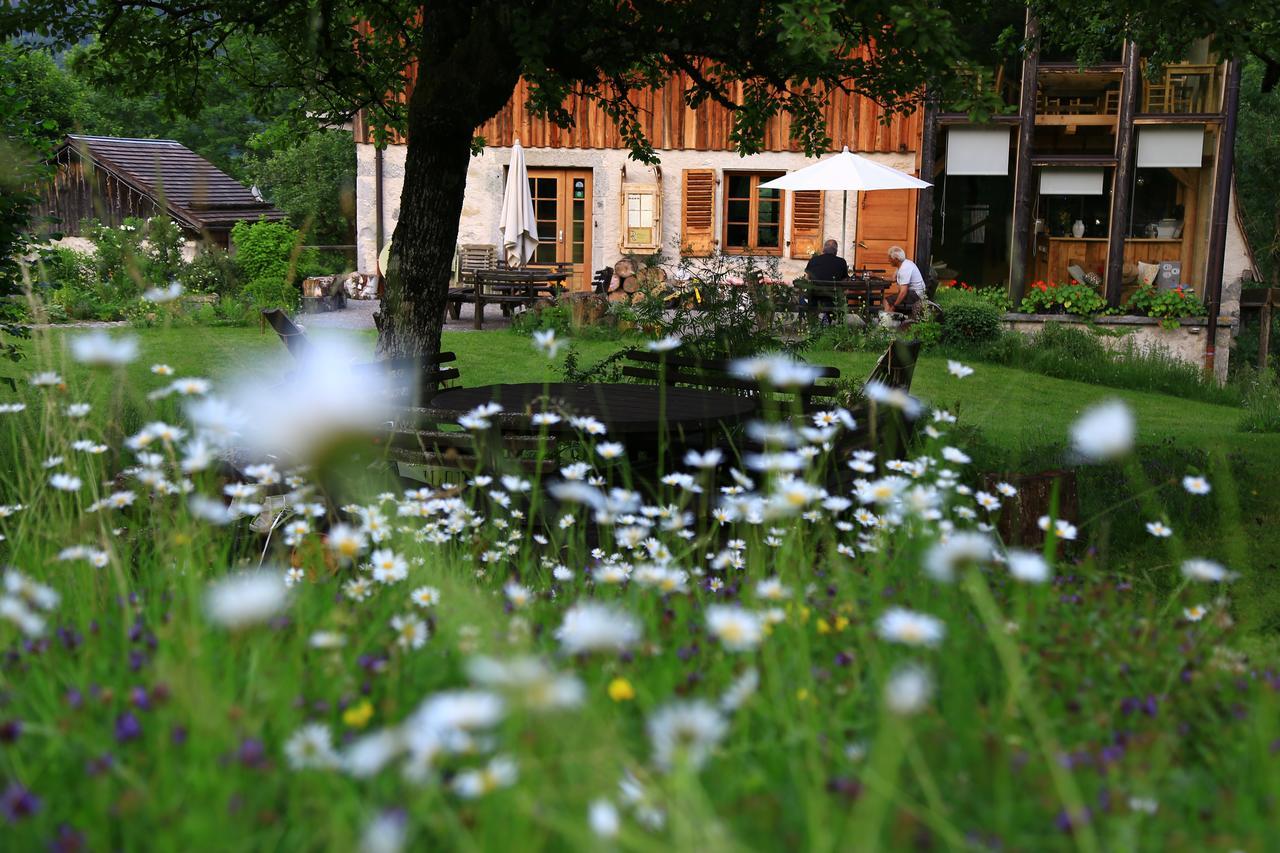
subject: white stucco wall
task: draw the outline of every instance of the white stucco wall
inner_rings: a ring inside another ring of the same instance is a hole
[[[526,148],[527,167],[591,169],[593,176],[592,207],[593,211],[592,270],[613,264],[620,256],[621,215],[618,197],[623,183],[622,168],[626,167],[628,184],[656,184],[654,169],[630,160],[623,150]],[[681,221],[681,178],[683,169],[710,168],[718,170],[791,171],[813,163],[801,153],[769,152],[743,158],[730,152],[660,150],[662,245],[667,259],[677,259]],[[500,244],[498,225],[503,193],[504,171],[510,160],[511,148],[489,148],[471,159],[457,242]],[[357,241],[360,272],[372,272],[375,268],[375,157],[373,145],[357,145]],[[398,213],[403,182],[404,146],[390,146],[383,153],[384,240],[390,239]],[[827,237],[841,240],[842,193],[827,193],[823,223]],[[857,198],[853,192],[848,198],[843,255],[852,262],[851,246],[856,234]],[[867,156],[905,172],[915,170],[914,153]],[[779,266],[782,277],[798,276],[806,261],[790,259],[787,245]],[[722,179],[716,187],[716,229],[721,234],[724,184]],[[784,241],[790,237],[790,205],[788,201],[783,226]]]

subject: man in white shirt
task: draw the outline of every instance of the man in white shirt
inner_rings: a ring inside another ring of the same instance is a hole
[[[926,287],[921,271],[915,263],[907,258],[904,250],[898,246],[893,246],[888,251],[888,259],[896,270],[894,280],[898,286],[896,294],[892,297],[886,292],[884,303],[884,311],[907,314],[911,313],[926,300]]]

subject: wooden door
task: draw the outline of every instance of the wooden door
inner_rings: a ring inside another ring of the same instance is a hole
[[[593,271],[591,267],[592,222],[592,174],[590,170],[563,169],[529,169],[528,173],[539,237],[539,244],[531,264],[536,265],[564,265],[572,277],[565,283],[573,290],[590,290]]]
[[[913,259],[916,227],[916,190],[881,190],[859,193],[854,267],[888,271],[892,269],[887,257],[888,248],[896,245],[903,248],[908,259]]]

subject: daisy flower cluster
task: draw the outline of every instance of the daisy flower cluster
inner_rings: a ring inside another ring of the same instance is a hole
[[[818,838],[847,817],[871,837],[909,837],[960,846],[1054,848],[1066,833],[1199,812],[1180,781],[1150,771],[1168,765],[1209,705],[1228,709],[1210,721],[1238,735],[1254,697],[1280,689],[1276,676],[1253,674],[1227,642],[1235,568],[1189,552],[1166,517],[1144,520],[1152,545],[1168,550],[1161,607],[1139,605],[1132,582],[1102,570],[1088,547],[1093,523],[1029,500],[1017,482],[979,473],[949,413],[892,387],[869,385],[866,408],[817,411],[753,423],[733,442],[682,449],[649,474],[602,421],[569,411],[542,411],[538,426],[564,421],[583,439],[579,448],[538,466],[435,472],[425,479],[345,439],[370,426],[368,417],[339,411],[337,392],[325,388],[309,422],[261,389],[232,389],[155,364],[139,402],[147,413],[126,429],[103,426],[57,375],[35,374],[25,398],[0,418],[37,418],[50,437],[26,462],[23,491],[0,495],[6,567],[1,588],[0,812],[24,846],[124,846],[169,838],[184,808],[216,823],[230,845],[297,832],[306,845],[396,850],[418,843],[650,847],[704,843],[718,847]],[[1073,452],[1089,464],[1112,464],[1131,453],[1139,424],[1123,403],[1104,403],[1063,433]],[[738,363],[734,373],[783,391],[811,385],[820,371],[791,357],[763,356]],[[888,415],[912,426],[919,440],[897,455],[866,442],[863,419]],[[137,356],[136,348],[93,340],[76,357],[107,372]],[[493,403],[462,415],[457,427],[478,437],[498,428],[503,410]],[[1196,474],[1179,484],[1193,500],[1213,500],[1208,480]],[[550,357],[562,342],[545,332],[534,343]],[[1008,799],[1006,813],[983,805],[995,790]],[[671,352],[681,341],[664,338],[650,349]],[[955,382],[975,371],[953,362]],[[277,445],[296,426],[300,444]]]

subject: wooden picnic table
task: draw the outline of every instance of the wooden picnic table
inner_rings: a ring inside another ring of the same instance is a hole
[[[868,275],[862,277],[836,281],[826,281],[803,279],[796,279],[794,285],[803,290],[807,298],[804,308],[805,312],[810,315],[824,310],[830,310],[843,304],[846,309],[853,309],[862,315],[868,321],[876,306],[882,299],[885,292],[892,284],[890,280]],[[825,305],[816,300],[824,297]]]
[[[610,437],[629,438],[639,445],[656,445],[662,423],[676,444],[693,435],[706,435],[743,422],[759,409],[759,398],[699,389],[623,383],[525,383],[495,385],[445,390],[432,399],[430,406],[434,412],[464,413],[491,401],[503,405],[503,415],[496,421],[503,432],[537,432],[540,428],[529,423],[529,417],[540,412],[554,412],[566,419],[547,428],[558,433],[575,432],[576,428],[567,421],[570,416],[591,416],[606,425]]]
[[[450,291],[447,301],[452,315],[456,320],[460,315],[461,302],[472,302],[475,307],[473,324],[475,329],[481,329],[483,322],[483,308],[486,303],[497,303],[503,305],[505,311],[522,306],[528,308],[541,299],[555,300],[563,289],[563,283],[572,273],[551,269],[528,268],[524,269],[509,269],[479,270],[472,273],[473,284]]]

